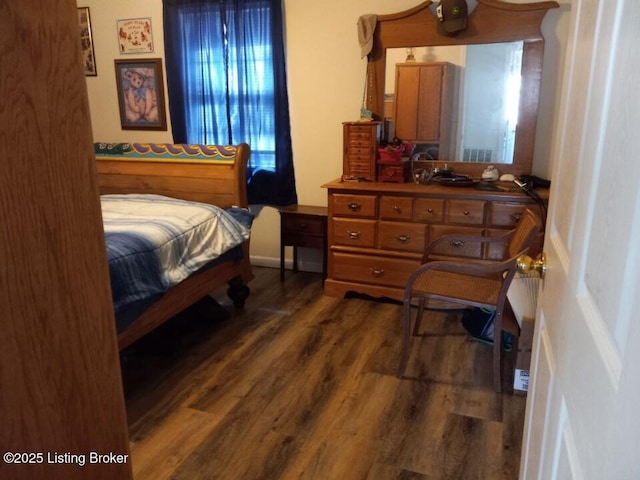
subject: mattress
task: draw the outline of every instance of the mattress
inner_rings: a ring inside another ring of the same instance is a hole
[[[170,288],[235,249],[249,238],[253,216],[248,210],[239,208],[225,209],[212,205],[187,201],[156,195],[105,195],[101,196],[102,211],[114,308],[119,331],[146,307]]]

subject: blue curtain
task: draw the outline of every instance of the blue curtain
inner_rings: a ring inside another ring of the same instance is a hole
[[[283,10],[281,0],[164,0],[163,8],[167,78],[170,115],[175,143],[232,144],[247,142],[251,148],[248,181],[249,202],[253,204],[287,205],[297,203],[291,141],[284,47]]]

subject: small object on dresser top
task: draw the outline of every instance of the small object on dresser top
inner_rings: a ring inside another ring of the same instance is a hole
[[[378,163],[400,163],[404,149],[402,146],[395,147],[389,146],[383,147],[378,149],[379,154],[379,158]]]
[[[502,181],[508,182],[512,182],[514,181],[516,177],[512,174],[508,174],[508,173],[500,176],[499,180]]]
[[[377,182],[385,182],[404,183],[408,181],[411,174],[410,164],[407,158],[402,158],[398,163],[389,163],[379,162],[378,169],[378,173]]]
[[[449,178],[453,178],[459,176],[455,174],[456,173],[447,166],[449,165],[445,163],[443,169],[439,171],[439,175],[440,177]],[[468,177],[465,174],[464,177]]]
[[[498,180],[500,176],[499,172],[496,168],[492,166],[488,166],[483,172],[481,177],[483,181],[496,181]]]
[[[451,174],[451,176],[438,176],[433,178],[433,181],[441,185],[447,186],[458,187],[469,187],[477,185],[479,182],[471,177],[467,175],[459,174]]]

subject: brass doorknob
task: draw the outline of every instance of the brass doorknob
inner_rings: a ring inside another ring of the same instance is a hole
[[[518,272],[524,274],[530,273],[531,271],[535,271],[539,273],[542,278],[544,278],[546,271],[547,266],[546,263],[546,255],[542,253],[535,258],[537,259],[533,259],[527,255],[522,255],[517,258],[516,265]]]

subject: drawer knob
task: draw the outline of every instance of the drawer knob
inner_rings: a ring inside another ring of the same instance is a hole
[[[464,210],[463,213],[465,216],[469,215],[470,211],[469,213],[469,210]]]
[[[453,247],[456,248],[460,248],[464,246],[465,242],[461,240],[452,240],[448,243]]]
[[[299,228],[305,229],[307,228],[307,224],[305,223],[300,223],[298,224]]]
[[[521,214],[510,214],[510,218],[515,222],[518,222],[520,220],[521,216]]]
[[[360,210],[362,205],[356,202],[353,202],[348,204],[348,207],[350,210],[355,212]]]
[[[405,244],[409,242],[411,238],[407,235],[402,234],[398,235],[395,235],[395,238],[401,243]]]
[[[429,213],[433,213],[433,209],[432,208],[428,208],[427,211]]]
[[[399,212],[400,210],[400,208],[396,205],[394,205],[393,208],[394,211]]]
[[[347,231],[349,238],[354,240],[362,238],[361,237],[361,232],[359,231]]]
[[[372,276],[376,277],[380,277],[384,274],[384,270],[382,269],[378,269],[370,268],[370,273],[371,271]]]

